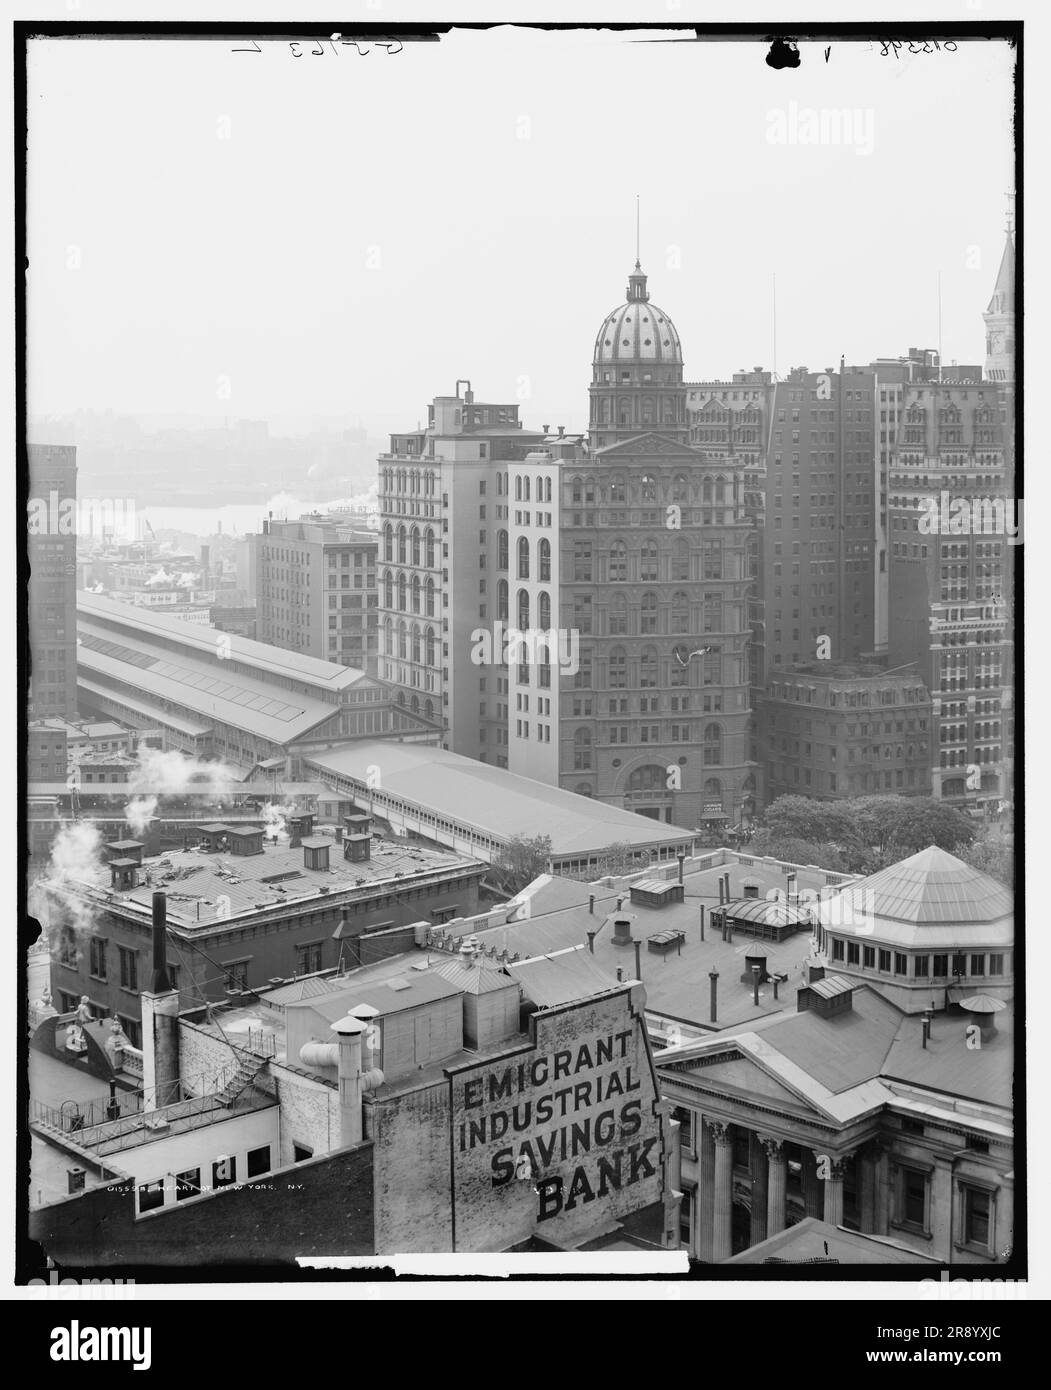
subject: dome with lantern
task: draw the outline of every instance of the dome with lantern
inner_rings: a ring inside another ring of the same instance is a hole
[[[629,277],[626,302],[608,314],[600,328],[595,343],[594,364],[643,361],[682,365],[682,351],[678,333],[669,315],[650,301],[646,278],[637,259],[634,272]]]

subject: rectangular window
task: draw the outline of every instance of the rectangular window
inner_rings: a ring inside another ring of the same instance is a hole
[[[164,1205],[164,1180],[160,1179],[155,1181],[138,1185],[138,1206],[140,1214],[156,1209]]]
[[[979,954],[971,954],[969,975],[981,977],[985,975],[985,956],[983,952]]]
[[[322,942],[297,945],[296,950],[296,974],[310,974],[322,970]]]
[[[900,1168],[899,1218],[900,1224],[912,1226],[920,1230],[926,1231],[927,1196],[928,1176],[924,1171],[908,1168]]]
[[[870,969],[875,969],[875,947],[865,946],[863,949],[863,967]]]
[[[118,947],[120,967],[120,988],[138,992],[137,954],[134,950],[123,947]]]
[[[914,976],[917,978],[925,978],[929,976],[929,956],[925,954],[914,957]]]
[[[843,961],[844,957],[844,945],[843,940],[833,939],[832,944],[832,956],[833,960]]]
[[[117,1014],[117,1016],[124,1032],[132,1046],[141,1049],[142,1045],[141,1021]]]
[[[239,961],[223,963],[223,968],[226,974],[226,981],[225,988],[229,991],[237,990],[241,991],[248,990],[248,971],[249,959]]]
[[[878,950],[878,969],[881,971],[889,972],[891,967],[891,952],[882,948]]]
[[[933,957],[933,976],[937,978],[943,978],[948,976],[948,954],[935,954]]]
[[[894,974],[903,976],[907,974],[908,957],[903,953],[895,952],[894,957]]]
[[[270,1145],[265,1145],[247,1152],[246,1163],[247,1176],[251,1178],[267,1173],[270,1169]]]
[[[963,1221],[963,1243],[989,1250],[993,1225],[993,1196],[988,1190],[966,1186],[962,1186]]]
[[[988,972],[990,976],[1002,976],[1004,973],[1004,955],[1001,953],[992,953],[989,957],[989,968]]]
[[[176,1202],[200,1195],[201,1189],[200,1168],[190,1169],[176,1175]]]
[[[98,937],[92,937],[89,944],[90,964],[90,973],[94,978],[105,981],[107,977],[106,972],[106,940]]]
[[[313,1148],[297,1143],[293,1143],[293,1158],[294,1162],[302,1162],[309,1159],[313,1156]]]
[[[855,965],[860,964],[860,948],[858,943],[850,941],[847,945],[847,963]]]

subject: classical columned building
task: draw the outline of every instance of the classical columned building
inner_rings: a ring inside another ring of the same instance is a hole
[[[560,469],[559,622],[579,646],[576,670],[560,672],[560,783],[567,788],[680,826],[737,823],[754,808],[755,779],[749,744],[748,599],[748,534],[744,463],[729,450],[718,452],[691,444],[680,340],[670,317],[650,300],[646,277],[637,261],[623,303],[604,318],[594,344],[588,451]]]
[[[954,1263],[994,1263],[1006,1260],[1013,1241],[1013,1130],[1011,1110],[1012,1042],[1008,1011],[994,1016],[977,1013],[940,1018],[931,1035],[922,1019],[902,1013],[870,987],[830,974],[800,989],[797,1014],[769,1016],[727,1033],[667,1050],[657,1057],[662,1096],[678,1123],[673,1179],[679,1193],[682,1243],[699,1263],[720,1263],[809,1217]]]

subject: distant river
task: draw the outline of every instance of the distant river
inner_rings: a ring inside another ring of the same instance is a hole
[[[184,531],[207,538],[217,533],[242,535],[261,531],[261,523],[271,511],[275,519],[295,519],[313,510],[324,512],[338,506],[375,506],[375,496],[304,501],[289,494],[281,493],[266,502],[255,504],[232,504],[213,506],[175,506],[141,505],[136,508],[136,517],[146,519],[157,533],[163,528]]]

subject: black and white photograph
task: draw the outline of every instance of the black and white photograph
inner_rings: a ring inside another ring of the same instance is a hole
[[[530,1276],[545,1299],[600,1277],[603,1297],[751,1295],[836,1298],[836,1280],[1001,1298],[1029,1279],[1039,1093],[1024,1104],[1040,1007],[1023,928],[1023,541],[1023,310],[1026,210],[1047,135],[1023,122],[1024,15],[999,4],[959,4],[899,23],[879,7],[777,17],[664,2],[620,12],[426,14],[390,0],[359,0],[337,25],[296,13],[131,13],[82,1],[14,24],[15,672],[17,1037],[11,1044],[18,1284],[120,1287],[302,1284],[352,1297],[360,1280],[450,1276]],[[1007,1361],[991,1305],[903,1309],[858,1340],[851,1361]],[[151,1361],[145,1343],[65,1321],[49,1359]],[[953,1313],[961,1337],[906,1324]]]

